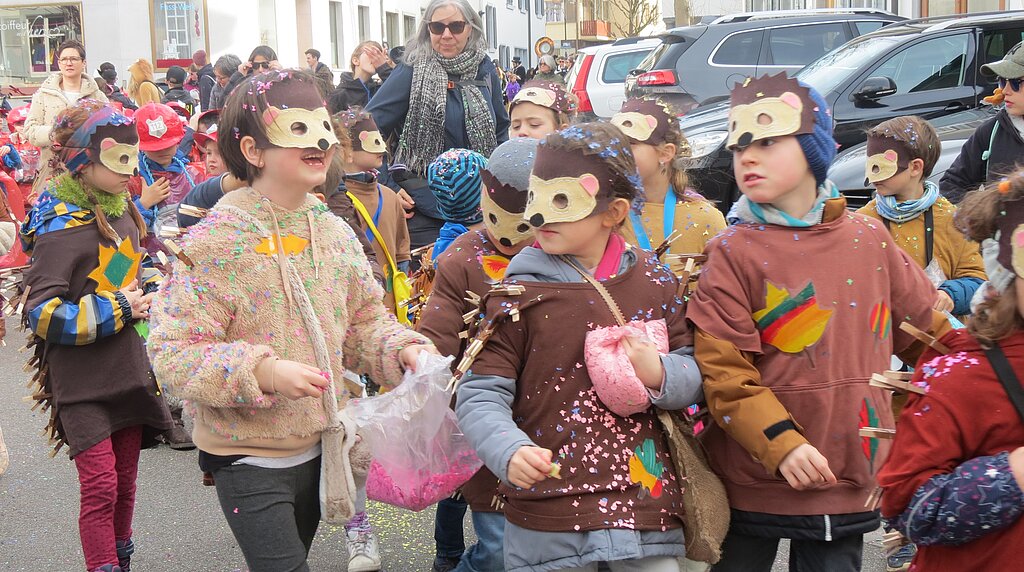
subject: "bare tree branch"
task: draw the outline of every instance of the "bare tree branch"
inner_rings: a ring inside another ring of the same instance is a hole
[[[645,28],[657,22],[660,16],[659,7],[656,0],[607,0],[609,4],[623,16],[621,20],[625,24],[616,24],[617,33],[622,37],[630,37],[638,35]]]

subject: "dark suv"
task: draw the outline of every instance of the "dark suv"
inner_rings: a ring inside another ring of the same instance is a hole
[[[732,85],[743,78],[782,71],[793,73],[851,39],[905,18],[875,9],[851,9],[847,10],[824,10],[757,12],[718,17],[707,23],[673,29],[660,37],[662,43],[626,76],[626,96],[654,95],[671,104],[682,113],[694,107],[727,97]]]
[[[917,115],[930,119],[979,106],[983,97],[992,94],[996,83],[980,73],[980,65],[1001,59],[1007,51],[1024,37],[1024,11],[1007,11],[961,16],[934,17],[900,22],[855,39],[803,68],[796,76],[822,93],[832,109],[836,140],[841,149],[863,142],[868,129],[887,119],[904,115]],[[726,211],[738,195],[732,172],[732,153],[725,148],[729,108],[727,101],[693,109],[679,120],[693,150],[689,163],[691,178],[699,190]]]

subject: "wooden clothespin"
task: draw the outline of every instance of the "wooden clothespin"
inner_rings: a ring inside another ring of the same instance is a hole
[[[525,293],[525,287],[518,284],[502,284],[492,287],[490,294],[499,295],[516,296]]]
[[[893,554],[901,547],[909,543],[909,542],[899,531],[893,530],[882,534],[882,545],[887,556]]]
[[[674,228],[672,232],[654,251],[656,257],[660,259],[670,248],[671,244],[678,239],[682,237],[682,234]]]
[[[911,335],[918,340],[926,344],[941,354],[948,354],[951,350],[946,346],[940,342],[933,336],[915,327],[907,322],[901,322],[899,328],[903,331]]]
[[[863,437],[885,439],[892,439],[895,437],[896,429],[890,429],[871,427],[863,427],[859,429],[859,435]]]
[[[185,231],[177,226],[166,225],[161,227],[159,233],[160,237],[165,238],[175,238],[179,237],[183,235]]]
[[[179,204],[178,210],[179,214],[183,214],[195,218],[204,218],[209,213],[209,209],[202,208],[190,205],[183,204]]]
[[[871,511],[877,510],[880,503],[883,490],[880,486],[875,486],[864,505],[867,510]]]
[[[910,376],[904,375],[910,372],[904,372],[886,371],[885,374],[873,374],[869,382],[870,386],[894,391],[900,393],[914,393],[924,395],[927,391],[923,388],[909,383]],[[908,378],[906,380],[902,379],[904,377]]]
[[[190,257],[175,243],[167,239],[164,243],[176,258],[180,260],[190,268],[194,266],[194,263]]]

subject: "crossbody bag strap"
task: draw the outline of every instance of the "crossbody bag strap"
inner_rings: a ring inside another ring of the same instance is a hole
[[[589,273],[581,267],[575,260],[570,257],[562,255],[560,259],[571,266],[589,283],[595,288],[603,299],[619,325],[625,326],[626,322],[622,313],[619,307],[605,287]]]
[[[352,200],[354,206],[368,226],[384,253],[393,274],[397,274],[398,271],[397,266],[371,217],[363,204],[350,191],[346,191],[347,196]]]
[[[1024,388],[1021,384],[1009,361],[998,344],[993,344],[992,348],[984,348],[984,352],[997,376],[1009,397],[1022,421],[1024,423]]]

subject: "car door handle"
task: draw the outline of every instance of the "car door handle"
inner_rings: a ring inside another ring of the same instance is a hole
[[[944,109],[945,112],[957,112],[966,110],[967,106],[961,102],[953,102],[946,105]]]

